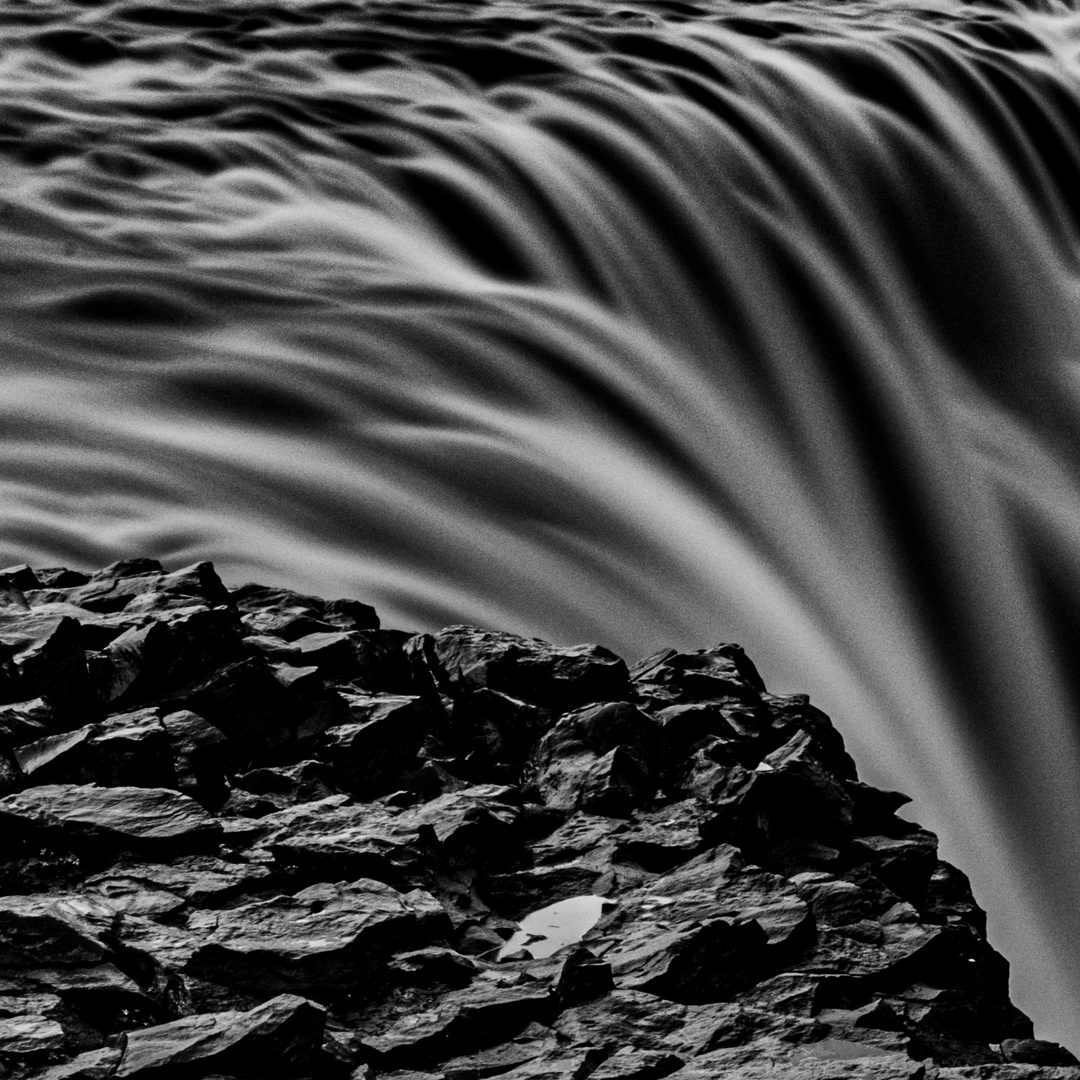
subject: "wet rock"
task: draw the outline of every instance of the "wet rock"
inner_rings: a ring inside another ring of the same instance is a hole
[[[126,1033],[121,1041],[121,1060],[114,1074],[117,1080],[128,1077],[204,1074],[214,1072],[273,1075],[291,1077],[309,1074],[319,1054],[325,1025],[325,1008],[296,995],[282,994],[247,1012],[231,1011],[191,1016],[166,1024]]]
[[[765,687],[755,667],[738,645],[722,644],[711,648],[689,653],[680,653],[672,649],[663,650],[638,662],[630,672],[636,691],[657,705],[730,699],[755,705],[759,703]]]
[[[465,988],[442,996],[435,1007],[403,1017],[399,1022],[381,1031],[360,1031],[360,1047],[380,1069],[415,1068],[476,1049],[497,1044],[520,1031],[531,1022],[550,1020],[555,1010],[552,994],[545,985],[511,987],[481,980]]]
[[[38,697],[30,700],[0,705],[0,747],[11,748],[35,741],[46,736],[59,728],[60,722],[55,711],[44,698]]]
[[[149,958],[141,958],[137,968],[132,966],[133,957],[120,950],[112,932],[113,912],[105,906],[84,900],[28,896],[0,897],[0,980],[8,981],[24,995],[57,994],[98,1023],[124,1009],[142,1011],[157,1019],[168,995],[167,980]],[[32,1018],[34,1025],[25,1034],[44,1037],[50,1030]],[[135,979],[129,970],[137,972],[141,978]]]
[[[630,684],[625,662],[597,644],[557,647],[541,640],[453,625],[434,635],[422,635],[411,640],[405,649],[416,678],[438,692],[453,696],[482,688],[501,692],[558,713],[599,701],[625,701],[630,699]]]
[[[53,1066],[38,1073],[38,1080],[107,1080],[114,1075],[121,1056],[119,1048],[104,1047],[79,1054],[67,1061]]]
[[[261,889],[272,875],[267,867],[231,862],[208,856],[188,856],[175,859],[170,863],[120,863],[101,873],[88,877],[85,883],[87,890],[118,912],[153,916],[169,914],[188,905],[195,907],[223,907],[230,901]]]
[[[155,560],[135,560],[124,563],[118,563],[92,576],[88,581],[65,588],[53,586],[33,594],[34,605],[63,602],[97,613],[107,614],[122,611],[158,611],[190,606],[195,603],[210,607],[231,604],[230,595],[209,562],[201,562],[166,574]]]
[[[481,688],[461,693],[453,702],[450,721],[444,739],[447,750],[455,759],[455,769],[462,775],[473,780],[517,783],[523,767],[537,740],[552,723],[547,711],[527,702],[495,690]]]
[[[1080,1063],[1075,1056],[1058,1044],[1047,1040],[1029,1039],[1004,1039],[1001,1044],[1001,1051],[1007,1062],[1020,1063],[1051,1067],[1078,1066]]]
[[[223,804],[228,794],[226,775],[231,769],[234,758],[229,741],[222,731],[191,710],[179,710],[165,714],[160,720],[167,736],[177,789],[209,809],[217,809]]]
[[[165,856],[193,850],[216,850],[222,834],[221,825],[189,798],[169,789],[129,787],[101,787],[78,785],[43,785],[0,799],[0,821],[13,837],[29,834],[42,844],[72,851],[80,855],[109,857],[123,851]]]
[[[603,996],[614,990],[614,982],[610,963],[599,959],[586,948],[578,947],[571,951],[563,962],[555,983],[555,992],[562,1007],[568,1007]]]
[[[56,735],[16,748],[15,755],[24,774],[33,783],[99,784],[105,786],[172,787],[177,783],[169,737],[155,709],[147,709],[110,717],[100,723]]]
[[[40,697],[65,718],[94,711],[97,705],[97,698],[90,683],[80,626],[76,620],[64,615],[41,614],[11,608],[0,611],[0,701],[21,702]],[[66,718],[63,726],[79,726]]]
[[[287,590],[249,583],[232,591],[230,595],[250,632],[277,636],[287,641],[293,641],[308,634],[346,630],[379,630],[379,620],[374,608],[357,600],[325,601],[316,597],[303,595]]]
[[[338,787],[362,797],[370,797],[392,791],[401,786],[402,774],[414,768],[418,751],[432,723],[429,707],[418,697],[348,693],[343,696],[348,708],[349,722],[336,724],[323,733],[318,750],[319,756],[330,765]]]
[[[0,1069],[18,1080],[292,1075],[321,1080],[585,1080],[713,1079],[1072,1080],[1078,1066],[1062,1048],[1034,1040],[1032,1022],[1008,1001],[1008,966],[985,941],[985,919],[963,874],[939,859],[935,837],[895,814],[906,798],[859,783],[838,731],[802,695],[772,696],[738,646],[655,654],[632,669],[599,646],[562,647],[462,626],[423,636],[382,629],[368,605],[249,585],[227,594],[207,563],[168,573],[152,560],[128,560],[93,575],[15,566],[0,574],[0,829]]]
[[[539,742],[530,765],[529,785],[548,805],[567,811],[578,809],[614,816],[625,816],[651,799],[656,789],[658,778],[655,766],[660,747],[660,738],[656,723],[630,703],[611,702],[591,706],[564,715]]]
[[[303,993],[319,998],[359,986],[394,952],[410,944],[440,940],[451,928],[441,906],[430,896],[417,890],[403,894],[380,882],[364,879],[348,883],[313,885],[294,894],[214,912],[196,912],[188,925],[201,943],[187,965],[188,972],[213,982],[236,984],[261,993]]]

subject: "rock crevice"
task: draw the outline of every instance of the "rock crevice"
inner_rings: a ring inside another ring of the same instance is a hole
[[[1077,1080],[1080,1068],[1067,1050],[1033,1038],[1032,1023],[1008,999],[1008,963],[987,944],[984,918],[962,872],[939,859],[936,837],[896,815],[906,797],[863,785],[835,727],[801,695],[773,696],[739,646],[725,644],[684,654],[668,648],[631,666],[599,645],[564,646],[460,625],[420,635],[382,628],[372,607],[355,600],[328,601],[253,584],[229,590],[207,562],[169,572],[141,558],[93,573],[15,566],[0,575],[0,1076],[68,1080],[286,1077],[367,1080],[624,1080],[876,1077],[882,1080]],[[540,933],[520,932],[519,920],[552,904],[563,919]]]

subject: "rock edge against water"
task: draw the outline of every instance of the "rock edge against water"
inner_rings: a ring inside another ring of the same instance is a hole
[[[984,918],[962,873],[938,858],[936,837],[895,815],[907,798],[863,785],[832,723],[802,695],[772,696],[738,645],[656,654],[632,666],[598,645],[566,647],[460,625],[420,636],[381,628],[374,609],[355,600],[326,601],[256,584],[228,590],[207,562],[167,573],[153,560],[131,560],[90,575],[63,569],[8,568],[0,581],[0,1076],[65,1079],[238,1077],[563,1080],[918,1078],[1078,1078],[1077,1060],[1054,1044],[1033,1039],[1031,1022],[1008,1000],[1008,964],[986,943]],[[527,913],[586,896],[600,920],[557,941],[513,936]]]

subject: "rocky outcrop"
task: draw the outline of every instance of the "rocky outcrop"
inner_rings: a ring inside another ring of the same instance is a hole
[[[938,859],[936,838],[896,814],[906,798],[863,785],[832,723],[801,696],[773,696],[738,646],[658,653],[631,667],[598,645],[568,647],[460,626],[420,636],[383,628],[371,607],[254,585],[229,590],[207,563],[168,572],[141,558],[91,573],[15,566],[0,575],[0,1076],[54,1080],[295,1077],[365,1080],[663,1080],[823,1080],[854,1076],[895,1080],[1077,1080],[1080,1067],[1063,1048],[1034,1039],[1031,1022],[1008,1000],[1008,964],[986,943],[984,918],[961,872]]]

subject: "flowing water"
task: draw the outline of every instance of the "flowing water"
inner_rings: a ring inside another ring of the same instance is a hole
[[[915,794],[914,816],[942,833],[945,853],[968,870],[1039,1033],[1080,1047],[1080,444],[1080,14],[1061,3],[866,0],[744,4],[722,0],[413,0],[167,0],[6,0],[0,11],[0,558],[92,568],[126,554],[213,559],[229,583],[255,579],[375,602],[388,625],[425,629],[460,620],[567,641],[598,640],[633,658],[659,646],[741,641],[773,690],[804,690],[835,718],[868,779]]]

